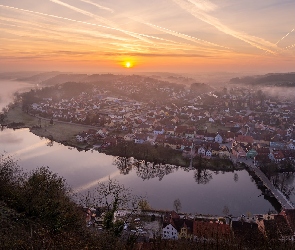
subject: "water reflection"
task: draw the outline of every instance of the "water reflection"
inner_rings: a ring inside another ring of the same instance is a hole
[[[123,157],[115,157],[113,164],[117,167],[121,174],[127,175],[134,169],[138,177],[139,177],[143,180],[147,180],[152,179],[157,177],[160,182],[167,175],[171,174],[180,169],[187,172],[193,171],[193,177],[198,184],[208,184],[213,178],[213,172],[207,169],[202,167],[203,165],[196,164],[195,166],[187,167],[182,167],[169,164],[158,164],[151,162],[140,161],[133,158]],[[239,176],[235,173],[234,180],[237,181]],[[216,171],[215,174],[219,174],[219,171]]]
[[[8,134],[0,134],[0,139],[1,143],[11,144],[15,144],[20,143],[23,141],[23,138],[20,137],[15,134],[10,133]],[[2,131],[5,129],[2,127],[1,131]]]
[[[143,180],[147,180],[155,178],[158,178],[160,182],[164,177],[164,176],[174,172],[176,170],[180,167],[168,164],[158,164],[144,161],[140,161],[135,159],[132,157],[131,158],[125,157],[115,157],[113,164],[119,169],[121,174],[126,175],[127,175],[134,169],[136,173],[136,175],[142,179]]]
[[[179,168],[177,167],[172,165],[166,164],[157,164],[149,163],[147,164],[139,164],[136,168],[136,172],[137,176],[144,180],[150,180],[148,179],[158,178],[160,182],[164,177],[165,176],[172,173]]]
[[[120,170],[120,174],[126,175],[129,174],[129,173],[132,169],[133,163],[131,158],[123,157],[115,157],[114,160],[113,165],[116,165],[119,170]]]
[[[210,179],[211,181],[213,177],[212,174],[209,170],[205,169],[197,169],[194,173],[194,177],[196,182],[199,184],[206,184],[210,182]]]
[[[234,181],[237,182],[238,182],[239,178],[238,174],[236,172],[234,175]]]
[[[136,195],[147,195],[149,202],[154,209],[173,209],[173,202],[176,198],[180,198],[183,206],[183,211],[190,212],[196,212],[206,214],[220,214],[224,206],[227,205],[232,213],[237,215],[250,211],[254,213],[266,212],[274,207],[262,196],[259,197],[261,192],[254,183],[251,182],[248,172],[244,170],[238,172],[238,182],[234,181],[236,172],[210,171],[200,167],[196,164],[190,167],[180,167],[167,164],[151,163],[143,161],[137,161],[133,158],[114,157],[97,152],[84,151],[80,152],[74,148],[62,145],[55,141],[51,146],[47,146],[50,140],[36,136],[27,129],[14,130],[6,129],[0,133],[0,137],[7,134],[23,139],[18,143],[5,143],[0,140],[0,152],[7,151],[10,155],[13,153],[22,168],[29,171],[42,166],[49,166],[52,171],[64,177],[73,189],[80,192],[85,192],[92,189],[96,186],[98,181],[103,181],[109,178],[116,179],[125,186],[131,188]]]

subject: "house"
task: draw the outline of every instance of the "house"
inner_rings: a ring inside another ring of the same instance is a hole
[[[150,125],[146,124],[142,123],[144,124],[140,124],[137,128],[137,131],[142,132],[148,132],[152,131],[152,127]]]
[[[177,230],[171,223],[167,224],[163,223],[162,234],[162,238],[165,239],[169,239],[178,240],[178,234]]]
[[[225,142],[229,142],[233,141],[235,137],[235,133],[228,131],[223,134],[223,138]]]
[[[216,121],[214,119],[210,117],[208,121],[214,123]]]
[[[88,134],[85,132],[81,132],[83,133],[78,133],[80,134],[76,135],[76,140],[79,142],[85,142],[88,138]]]
[[[180,219],[180,216],[174,211],[165,212],[163,218],[162,235],[163,239],[170,239],[177,240],[178,238],[178,232],[176,226],[174,222],[174,219]]]
[[[165,131],[164,130],[161,126],[157,126],[154,130],[153,132],[155,135],[164,134]]]
[[[294,142],[290,141],[291,142],[287,143],[287,148],[292,149],[290,150],[295,150],[295,146]]]
[[[208,149],[205,154],[205,155],[207,158],[211,158],[212,154],[211,150],[209,149]]]
[[[175,130],[175,135],[179,136],[183,136],[185,133],[187,129],[187,126],[177,126]]]
[[[219,134],[218,133],[215,137],[214,141],[215,139],[215,143],[216,142],[220,144],[223,142],[223,139],[221,135]]]
[[[271,161],[275,161],[277,163],[285,159],[284,155],[281,150],[274,150],[269,154],[269,158]]]
[[[270,141],[270,148],[279,149],[284,149],[286,146],[287,145],[283,142],[272,141],[271,143]]]
[[[256,150],[258,155],[268,155],[270,153],[270,149],[267,147],[260,147],[262,148],[257,148],[257,150]]]
[[[166,134],[170,135],[174,135],[175,131],[175,126],[166,126],[165,128]]]
[[[246,153],[246,157],[249,159],[254,159],[258,153],[257,152],[256,150],[252,148],[253,149],[251,149]]]
[[[201,155],[205,156],[206,152],[206,148],[204,146],[200,146],[202,147],[199,147],[197,151],[199,155]]]
[[[188,128],[185,132],[185,137],[188,138],[194,138],[195,136],[195,129],[191,128]]]
[[[142,144],[148,140],[148,136],[145,134],[135,134],[134,141],[134,142],[138,144]]]
[[[231,231],[230,226],[221,221],[217,220],[195,220],[193,226],[193,234],[194,240],[208,240],[212,241],[221,240],[226,240],[231,239],[232,235]]]
[[[108,135],[108,130],[105,128],[101,128],[103,129],[99,129],[96,133],[103,137],[106,137],[104,136]]]
[[[223,159],[230,158],[230,153],[226,147],[224,146],[222,147],[221,147],[218,153],[218,156]]]
[[[135,135],[133,134],[125,134],[127,135],[123,135],[125,136],[123,137],[125,141],[134,141],[135,137]]]
[[[236,142],[240,143],[249,144],[247,143],[253,144],[254,140],[252,136],[247,136],[239,134],[236,138],[235,137]]]
[[[197,130],[195,134],[195,138],[198,139],[203,140],[205,135],[205,131],[203,130]]]
[[[238,158],[242,157],[246,157],[246,151],[239,145],[238,145],[232,148],[232,154],[236,156]]]
[[[204,135],[204,139],[207,141],[211,141],[211,142],[215,140],[215,135],[216,137],[215,133],[207,133]]]
[[[212,156],[217,156],[219,153],[220,149],[220,145],[217,143],[211,143],[207,146],[209,146],[211,150]],[[225,145],[224,147],[226,148]]]
[[[103,143],[103,144],[105,147],[112,146],[116,146],[118,141],[117,140],[116,138],[110,137],[106,137],[108,138],[104,138]]]
[[[157,135],[155,142],[155,146],[156,145],[164,146],[165,139],[166,139],[165,135]]]
[[[181,144],[180,147],[181,150],[185,150],[183,149],[187,147],[189,148],[192,148],[193,146],[193,145],[192,141],[186,140],[188,139],[183,139],[180,144]]]
[[[182,141],[181,139],[171,138],[167,138],[164,143],[164,147],[169,147],[176,150],[177,149],[181,149],[181,145]]]
[[[178,239],[190,239],[190,241],[193,237],[193,220],[187,219],[174,219],[174,223],[178,232]]]

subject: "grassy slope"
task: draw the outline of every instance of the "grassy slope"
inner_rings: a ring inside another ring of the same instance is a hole
[[[33,133],[39,136],[46,137],[52,136],[53,140],[58,141],[67,141],[74,145],[75,141],[74,136],[80,132],[89,130],[88,126],[72,124],[67,124],[56,122],[52,125],[49,124],[49,120],[42,119],[41,122],[42,129],[32,129]],[[31,128],[39,124],[38,121],[39,119],[30,115],[29,115],[22,111],[20,107],[16,107],[16,108],[9,110],[7,117],[7,123],[16,122],[23,122],[25,127]]]

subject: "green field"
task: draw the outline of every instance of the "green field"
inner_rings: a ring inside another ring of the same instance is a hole
[[[41,118],[41,122],[39,122],[39,118],[29,115],[22,111],[20,107],[17,107],[8,111],[6,122],[10,123],[14,122],[19,123],[21,122],[24,123],[24,127],[30,128],[34,134],[44,137],[48,138],[49,137],[53,138],[53,140],[58,142],[65,141],[71,144],[76,144],[75,135],[83,131],[88,131],[89,127],[84,125],[56,122],[52,125],[49,124],[49,120]],[[41,128],[32,128],[33,126],[37,126],[41,123]]]

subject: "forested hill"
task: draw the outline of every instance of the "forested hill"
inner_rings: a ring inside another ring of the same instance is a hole
[[[291,72],[289,73],[272,73],[264,75],[253,76],[249,76],[238,78],[240,77],[234,78],[233,77],[230,81],[231,84],[246,84],[253,85],[272,86],[293,87],[295,87],[295,72]]]

